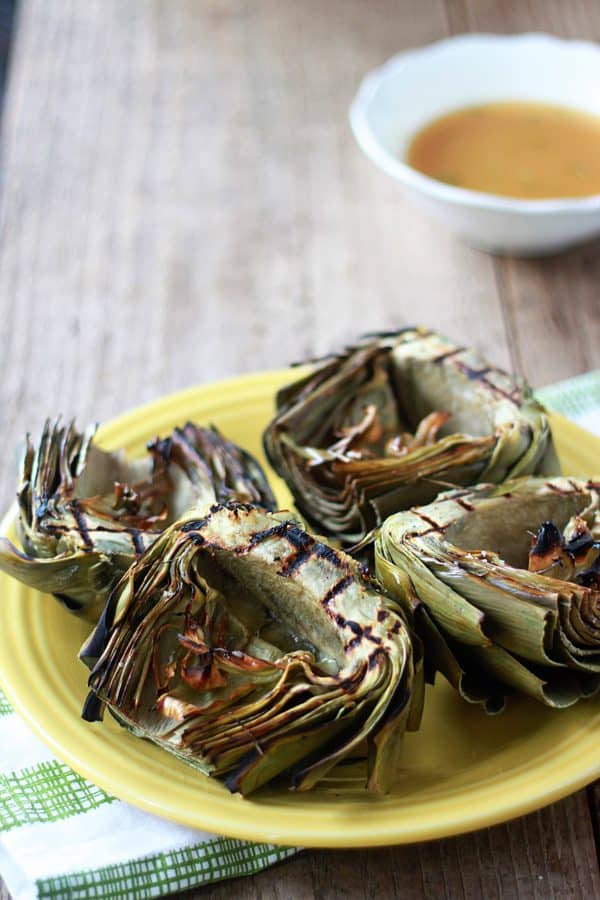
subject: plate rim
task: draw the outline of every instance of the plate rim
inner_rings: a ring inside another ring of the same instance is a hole
[[[241,839],[295,846],[340,848],[394,845],[449,837],[508,821],[555,802],[588,784],[600,775],[600,758],[596,762],[584,752],[582,764],[569,768],[558,767],[561,774],[550,785],[533,777],[528,792],[516,794],[506,788],[505,796],[488,806],[484,797],[474,809],[461,807],[453,819],[446,816],[439,821],[403,822],[400,813],[397,827],[378,830],[376,820],[353,838],[343,831],[326,837],[312,829],[295,827],[293,821],[280,828],[257,825],[255,812],[260,817],[260,805],[249,802],[247,815],[239,815],[240,804],[248,801],[227,795],[235,811],[224,822],[222,813],[203,810],[199,818],[197,810],[157,802],[102,767],[77,752],[77,747],[65,746],[40,714],[31,708],[26,689],[19,684],[18,675],[0,652],[0,683],[10,703],[54,754],[78,773],[114,796],[146,811],[185,825]],[[129,427],[127,442],[133,442],[132,432],[148,433],[148,423],[160,428],[158,419],[174,415],[172,407],[219,398],[233,389],[237,394],[234,404],[239,404],[239,395],[274,393],[277,387],[292,375],[300,376],[302,368],[272,370],[233,377],[176,391],[135,407],[110,420],[98,430],[99,442],[111,445],[122,428]],[[549,414],[560,432],[600,444],[600,439],[559,415]],[[0,533],[4,533],[14,514],[14,503],[2,520]],[[600,719],[594,716],[589,722],[593,741]],[[282,818],[293,818],[293,808],[282,807]],[[0,628],[0,651],[6,646],[6,636]],[[8,576],[0,573],[0,582],[14,582]],[[194,777],[207,778],[191,768]],[[575,762],[582,753],[574,751]],[[540,771],[545,772],[549,765],[543,764]],[[0,606],[0,624],[4,614]]]

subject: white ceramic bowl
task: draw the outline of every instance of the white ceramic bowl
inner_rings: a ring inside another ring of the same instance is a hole
[[[350,108],[350,121],[356,139],[368,158],[399,182],[407,194],[427,212],[475,246],[499,254],[526,256],[551,254],[600,234],[600,196],[542,200],[520,200],[449,186],[416,171],[403,161],[411,138],[423,125],[443,114],[459,108],[491,101],[529,100],[557,104],[600,115],[600,46],[591,43],[565,40],[541,34],[510,36],[466,34],[400,54],[366,76]]]

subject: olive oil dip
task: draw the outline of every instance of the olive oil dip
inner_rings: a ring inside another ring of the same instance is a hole
[[[535,102],[494,102],[453,111],[430,122],[415,135],[409,146],[406,160],[411,167],[442,182],[471,190],[524,199],[545,199],[567,197],[583,197],[600,193],[600,117],[564,107]]]

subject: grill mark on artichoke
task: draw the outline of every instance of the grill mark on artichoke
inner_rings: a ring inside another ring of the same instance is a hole
[[[288,522],[286,523],[285,538],[297,551],[301,552],[314,544],[314,539],[305,532],[304,532],[294,523]]]
[[[382,649],[375,649],[370,655],[368,659],[368,666],[369,670],[373,669],[377,664],[380,658],[382,653]]]
[[[431,361],[434,364],[438,365],[464,352],[466,348],[462,346],[458,346],[448,351],[433,357]]]
[[[508,391],[502,388],[498,385],[492,382],[486,377],[488,373],[500,371],[489,366],[486,366],[479,369],[474,369],[467,364],[458,360],[454,360],[453,363],[470,381],[478,381],[487,387],[489,390],[510,401],[520,408],[522,401],[521,393],[518,388]]]
[[[90,536],[87,526],[84,513],[78,500],[74,498],[71,502],[71,507],[78,531],[82,539],[85,548],[89,550],[94,550],[94,543]]]
[[[314,541],[311,541],[311,543],[304,547],[299,549],[286,560],[279,570],[280,574],[286,576],[290,576],[299,569],[315,555],[313,549]]]
[[[203,517],[205,518],[196,519],[189,521],[179,527],[179,531],[185,534],[189,533],[193,531],[200,531],[207,521],[207,517]]]
[[[335,549],[326,544],[321,543],[317,543],[316,550],[316,554],[319,559],[325,560],[335,567],[339,568],[344,567],[340,559],[339,555]]]
[[[368,634],[367,635],[365,631],[365,635],[367,639],[368,640],[372,643],[379,645],[382,643],[382,639],[379,637],[370,633]]]
[[[458,365],[462,372],[466,375],[469,380],[480,380],[489,385],[489,383],[485,377],[491,370],[490,366],[486,366],[479,369],[475,369],[467,365],[466,363],[458,362]]]
[[[431,527],[427,529],[423,530],[419,530],[418,532],[414,532],[417,533],[421,536],[435,532],[437,533],[441,530],[436,526],[437,527]]]
[[[363,639],[369,640],[372,643],[379,645],[382,643],[381,638],[372,634],[372,630],[370,626],[361,627],[358,623],[350,620],[347,620],[339,626],[343,628],[349,628],[354,634],[356,636],[346,643],[345,648],[347,651],[353,649],[359,645]]]
[[[133,529],[129,531],[131,536],[133,549],[136,555],[140,555],[144,552],[145,548],[143,542],[142,536],[138,530]]]
[[[346,589],[352,583],[354,579],[352,575],[347,576],[342,578],[328,590],[321,600],[321,605],[326,608],[332,602],[335,597]]]
[[[440,524],[419,510],[416,510],[415,513],[418,517],[424,521],[430,526],[432,530],[438,531],[441,527]]]
[[[286,536],[290,526],[288,522],[283,522],[255,534],[253,534],[249,542],[249,546],[252,547],[272,537],[279,537]]]
[[[544,486],[553,493],[561,495],[568,495],[574,492],[572,489],[566,489],[563,487],[550,481],[546,481]],[[567,482],[570,484],[572,482]]]

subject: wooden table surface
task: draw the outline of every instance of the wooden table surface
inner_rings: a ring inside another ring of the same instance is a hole
[[[439,0],[404,2],[389,0],[217,0],[22,0],[4,115],[0,283],[0,421],[6,465],[0,470],[0,499],[5,506],[14,492],[13,447],[28,428],[37,433],[46,414],[104,420],[163,393],[232,374],[274,367],[333,348],[363,332],[420,322],[475,345],[494,362],[524,374],[537,387],[600,365],[600,243],[540,262],[497,259],[467,248],[409,206],[391,180],[376,170],[356,148],[347,123],[347,108],[362,74],[400,49],[468,30],[507,32],[539,29],[571,37],[600,39],[600,5],[594,0],[506,0]],[[196,891],[193,897],[296,898],[374,897],[433,898],[600,898],[600,880],[594,834],[598,835],[598,797],[591,788],[523,819],[463,837],[395,849],[309,852],[254,877]]]

